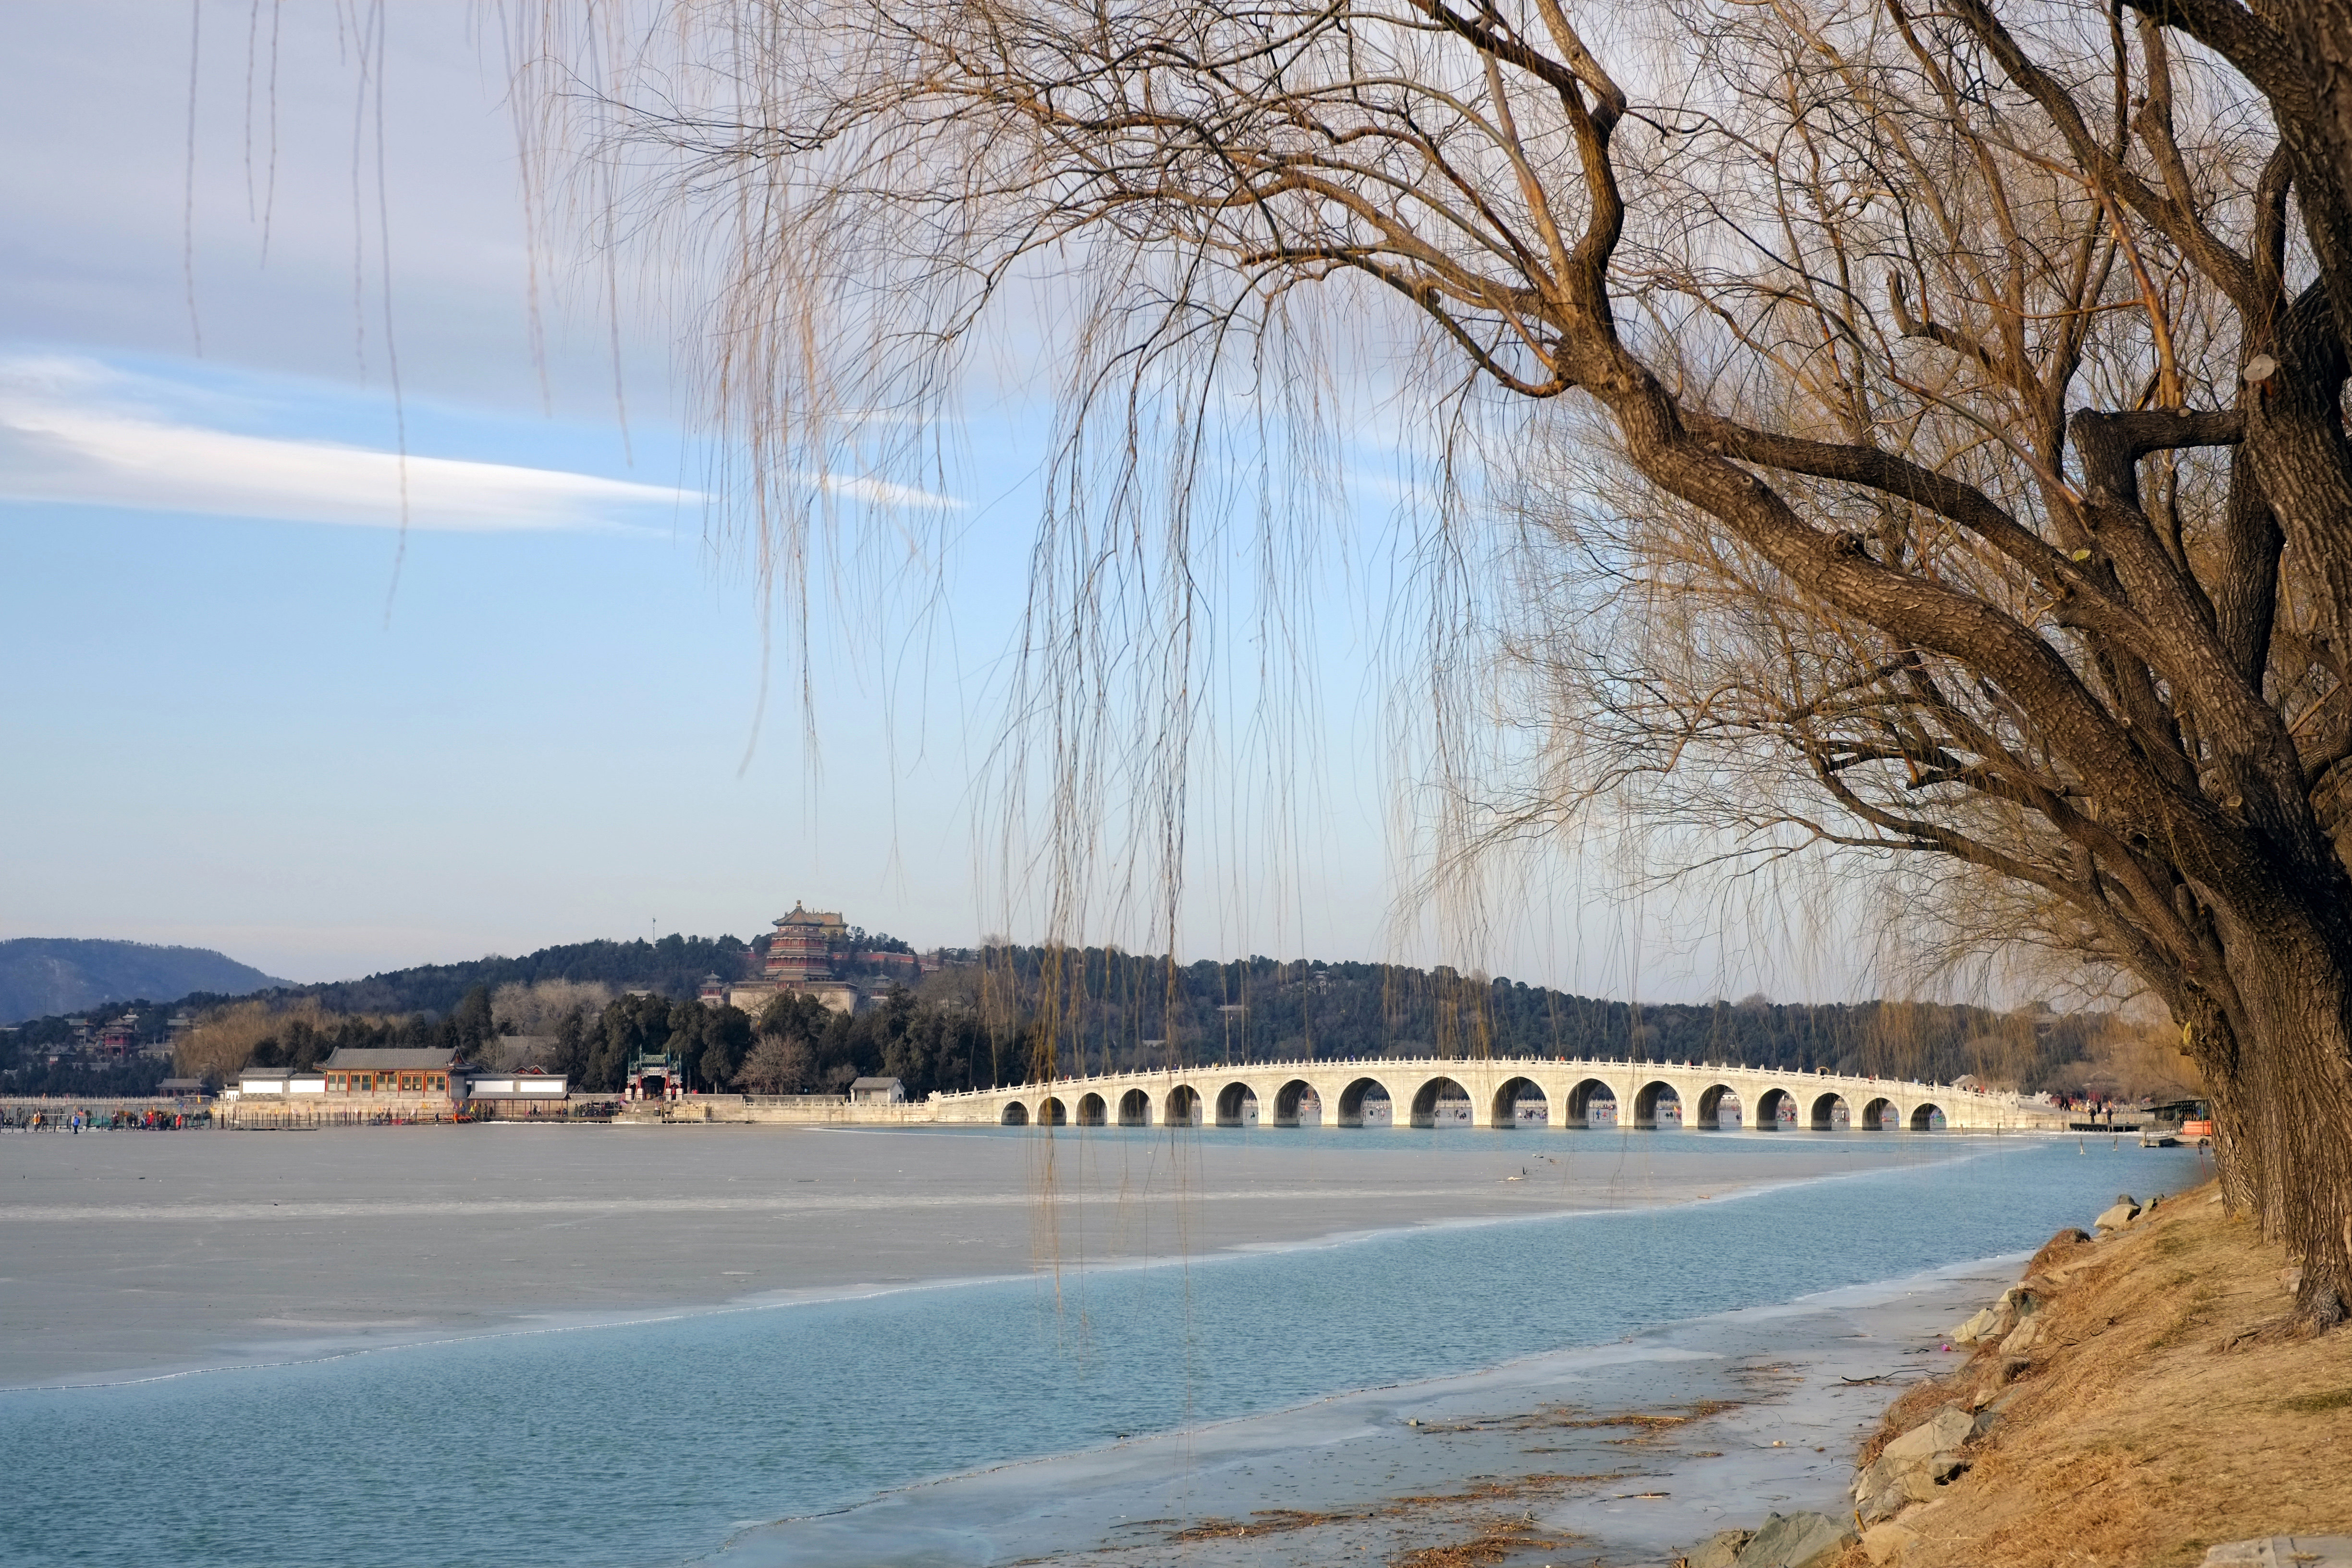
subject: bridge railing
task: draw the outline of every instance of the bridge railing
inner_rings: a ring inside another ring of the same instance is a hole
[[[1826,1074],[1802,1069],[1677,1062],[1638,1062],[1621,1059],[1520,1057],[1515,1058],[1472,1058],[1292,1059],[1258,1063],[1219,1063],[1123,1071],[1110,1074],[1066,1076],[1045,1081],[985,1089],[932,1091],[924,1103],[961,1101],[1055,1090],[1072,1086],[1139,1086],[1220,1073],[1259,1075],[1296,1070],[1323,1072],[1360,1069],[1396,1072],[1476,1065],[1491,1070],[1516,1066],[1601,1069],[1647,1068],[1686,1073],[1732,1073],[1832,1087],[1843,1085],[1895,1087],[1942,1096],[1966,1095],[1976,1100],[2023,1109],[2042,1103],[2012,1092],[1860,1075]]]

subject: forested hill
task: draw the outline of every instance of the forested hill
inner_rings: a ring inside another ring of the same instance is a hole
[[[599,982],[618,990],[647,989],[678,1000],[695,996],[705,975],[715,973],[729,980],[741,978],[749,945],[731,935],[710,938],[673,934],[654,942],[597,941],[548,947],[517,959],[494,955],[460,963],[417,966],[353,980],[289,988],[289,995],[310,996],[331,1012],[386,1015],[422,1013],[446,1015],[477,986],[494,992],[509,984],[530,985],[549,981]]]
[[[181,997],[198,993],[236,996],[288,984],[212,950],[109,940],[22,938],[0,942],[0,1024],[13,1024],[49,1015],[72,1014],[136,998]]]
[[[261,1051],[269,1061],[306,1067],[335,1044],[437,1043],[480,1053],[501,1033],[561,1041],[551,1060],[592,1090],[614,1089],[620,1064],[633,1050],[667,1047],[688,1055],[699,1087],[734,1086],[758,1037],[792,1045],[791,1089],[834,1089],[869,1072],[904,1078],[911,1093],[1023,1081],[1048,1058],[1063,1073],[1296,1058],[1513,1056],[1626,1058],[1834,1070],[1947,1081],[1965,1075],[2032,1091],[2077,1081],[2138,1035],[2112,1016],[1908,1003],[1782,1004],[1764,999],[1634,1005],[1501,979],[1381,964],[1253,959],[1179,965],[1116,951],[998,947],[950,955],[958,961],[852,1019],[804,1001],[752,1017],[693,1003],[704,975],[742,976],[756,948],[735,938],[673,935],[656,942],[593,942],[274,991],[247,1007],[207,1011],[224,996],[185,998],[206,1019],[180,1052],[182,1071],[222,1077]],[[68,1040],[68,1020],[50,1017],[9,1032],[18,1056]],[[2179,1070],[2168,1047],[2134,1070],[2164,1078]],[[177,987],[155,986],[146,995],[180,996]]]
[[[925,979],[915,999],[918,1011],[967,1009],[988,1021],[978,1076],[1019,1077],[1050,1031],[1059,1061],[1090,1068],[1223,1060],[1470,1054],[1607,1057],[1853,1070],[1946,1081],[1963,1073],[2010,1082],[2034,1080],[2053,1065],[2083,1058],[2109,1021],[2102,1016],[1995,1012],[1979,1007],[1927,1004],[1779,1004],[1761,999],[1637,1006],[1511,981],[1383,964],[1252,959],[1169,966],[1163,959],[1097,948],[995,947],[971,954],[977,963]],[[737,938],[669,935],[657,942],[589,942],[290,989],[336,1014],[448,1016],[470,992],[566,980],[653,991],[674,1000],[692,999],[706,973],[741,977],[753,948]]]
[[[984,988],[997,993],[992,1011],[1023,1038],[999,1061],[1024,1061],[1046,1033],[1043,1019],[1055,1017],[1055,1051],[1064,1071],[1222,1060],[1466,1055],[1625,1058],[1841,1070],[1947,1081],[1963,1074],[2039,1088],[2060,1065],[2083,1060],[2115,1022],[2111,1016],[1934,1004],[1776,1004],[1759,996],[1704,1004],[1628,1005],[1511,981],[1361,963],[1204,962],[1170,970],[1163,961],[1093,949],[1054,955],[1036,948],[990,949],[983,961]]]

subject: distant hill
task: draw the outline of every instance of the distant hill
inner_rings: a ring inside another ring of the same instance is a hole
[[[289,984],[213,950],[104,940],[23,938],[0,942],[0,1022],[14,1023],[51,1015],[68,1014],[132,999],[179,998],[196,992],[232,996]]]
[[[416,966],[345,981],[301,984],[272,977],[211,951],[113,942],[29,939],[0,942],[0,1023],[62,1022],[62,1016],[121,1001],[145,1000],[164,1006],[203,1007],[260,991],[276,991],[288,1000],[310,996],[334,1013],[446,1016],[471,990],[551,980],[596,981],[621,990],[645,988],[674,999],[692,998],[706,974],[740,979],[755,947],[730,935],[711,938],[672,934],[656,942],[598,941],[553,946],[517,958],[494,955],[457,963]]]
[[[332,1012],[373,1014],[449,1013],[471,989],[554,980],[601,982],[619,989],[646,988],[677,1000],[695,996],[704,975],[714,973],[730,981],[742,977],[750,946],[731,935],[713,938],[671,934],[656,942],[598,941],[546,947],[519,959],[496,955],[457,963],[416,966],[352,980],[308,985],[299,989]]]

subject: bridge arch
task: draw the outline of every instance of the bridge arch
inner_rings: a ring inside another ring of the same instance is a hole
[[[1395,1098],[1382,1082],[1370,1077],[1360,1077],[1348,1083],[1339,1096],[1338,1125],[1357,1128],[1365,1125],[1366,1100],[1387,1103],[1390,1108],[1389,1116],[1392,1125]]]
[[[1531,1079],[1522,1076],[1507,1079],[1496,1090],[1490,1105],[1488,1125],[1497,1129],[1509,1129],[1523,1125],[1548,1125],[1549,1117],[1549,1099],[1539,1085]],[[1520,1107],[1529,1104],[1537,1108],[1536,1113],[1524,1123],[1520,1120]]]
[[[1579,1080],[1568,1093],[1565,1125],[1578,1129],[1592,1125],[1595,1114],[1604,1106],[1609,1109],[1609,1120],[1612,1124],[1622,1110],[1614,1087],[1604,1080],[1593,1077]]]
[[[1694,1130],[1717,1131],[1721,1129],[1725,1110],[1728,1107],[1736,1122],[1739,1120],[1744,1109],[1738,1092],[1727,1084],[1715,1083],[1700,1091],[1696,1120],[1686,1118],[1685,1126]]]
[[[1678,1128],[1684,1124],[1685,1111],[1678,1091],[1669,1083],[1661,1079],[1654,1079],[1638,1089],[1635,1098],[1633,1126],[1641,1128],[1656,1129],[1663,1124]]]
[[[1746,1127],[1783,1130],[1850,1128],[1856,1131],[1938,1131],[1981,1116],[1978,1103],[1956,1104],[1933,1086],[1904,1080],[1732,1068],[1505,1058],[1489,1063],[1373,1061],[1295,1064],[1244,1079],[1240,1064],[1212,1070],[1219,1076],[1110,1074],[1013,1086],[969,1096],[951,1096],[944,1120],[977,1120],[1018,1127],[1190,1125],[1370,1126],[1450,1123],[1466,1108],[1481,1126],[1675,1126],[1677,1105],[1685,1129]],[[2039,1125],[2028,1106],[2020,1123]]]
[[[1411,1124],[1417,1128],[1432,1128],[1438,1125],[1437,1108],[1441,1101],[1451,1102],[1458,1101],[1466,1107],[1471,1103],[1468,1092],[1455,1079],[1442,1075],[1427,1080],[1416,1090],[1412,1103]]]

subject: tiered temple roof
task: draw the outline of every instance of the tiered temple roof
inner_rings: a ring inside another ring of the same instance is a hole
[[[809,911],[796,902],[794,910],[773,922],[776,929],[766,955],[763,976],[769,982],[782,985],[833,979],[832,948],[847,937],[847,926],[839,911]]]

